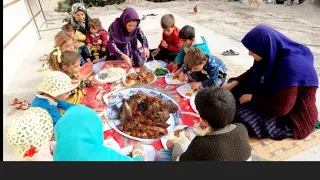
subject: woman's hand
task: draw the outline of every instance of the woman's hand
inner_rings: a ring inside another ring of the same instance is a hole
[[[239,82],[235,80],[230,83],[226,83],[221,86],[223,88],[231,91],[234,87],[238,85],[239,83]]]
[[[150,52],[148,48],[146,47],[144,47],[143,52],[143,57],[144,55],[145,59],[148,59],[150,55]]]
[[[121,57],[125,62],[125,63],[131,67],[132,67],[132,62],[131,58],[124,54],[122,54]]]
[[[242,104],[249,102],[250,100],[251,102],[252,97],[252,94],[245,94],[241,96],[239,100],[241,105]]]

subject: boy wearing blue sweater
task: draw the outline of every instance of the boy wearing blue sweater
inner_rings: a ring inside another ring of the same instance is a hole
[[[189,73],[191,78],[195,81],[192,86],[191,89],[194,91],[203,88],[214,86],[219,87],[225,82],[227,74],[226,73],[226,65],[218,58],[212,55],[207,55],[202,52],[199,48],[195,48],[191,47],[188,51],[185,56],[183,65],[181,68],[182,73]]]
[[[174,73],[178,76],[181,71],[180,67],[181,68],[184,62],[184,58],[190,47],[194,47],[198,48],[206,54],[210,54],[210,52],[206,39],[202,36],[197,35],[196,36],[194,27],[193,27],[189,25],[185,25],[180,31],[178,37],[179,37],[181,42],[182,42],[182,46],[180,51],[178,55],[176,57],[173,63],[174,69],[174,70],[178,70]]]

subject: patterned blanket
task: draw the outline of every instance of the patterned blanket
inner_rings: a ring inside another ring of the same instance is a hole
[[[193,126],[195,122],[199,122],[199,116],[193,110],[190,105],[190,100],[185,98],[178,94],[176,90],[180,85],[167,85],[163,77],[159,78],[157,80],[153,83],[151,85],[158,88],[160,92],[162,92],[166,94],[176,101],[180,105],[181,111],[180,113],[181,119],[180,125],[184,125]],[[125,137],[120,134],[114,130],[111,129],[104,132],[104,138],[106,139],[113,138],[119,144],[121,148],[134,144],[136,141]],[[119,90],[125,88],[122,82],[118,81],[117,82],[105,84],[103,87],[106,93]],[[128,67],[126,67],[123,61],[107,61],[102,68],[113,67],[120,67],[125,68],[127,72],[131,69]],[[163,149],[160,139],[154,141],[151,145],[156,149],[157,155],[156,160],[159,160],[162,153],[158,152]],[[165,150],[161,152],[166,152]]]

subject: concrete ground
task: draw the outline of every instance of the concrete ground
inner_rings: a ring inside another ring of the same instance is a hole
[[[36,92],[36,86],[49,71],[41,72],[37,72],[37,69],[41,66],[42,62],[38,61],[40,56],[51,51],[53,46],[53,37],[58,30],[54,30],[52,31],[46,31],[42,33],[42,38],[36,45],[30,56],[26,58],[24,63],[16,75],[11,81],[9,85],[9,89],[4,93],[3,109],[4,125],[3,143],[4,152],[3,156],[5,161],[17,160],[13,153],[13,150],[6,140],[5,131],[5,127],[15,118],[21,115],[22,111],[15,110],[9,104],[12,99],[16,97],[30,102],[33,99]],[[227,64],[229,77],[235,76],[240,74],[250,67],[254,60],[248,56],[247,49],[240,43],[225,36],[218,34],[213,31],[191,21],[174,14],[177,23],[176,24],[178,28],[188,24],[196,28],[196,32],[206,37],[209,43],[209,47],[213,52],[213,54],[219,56]],[[159,15],[157,16],[149,16],[140,24],[148,39],[150,48],[155,48],[161,40],[161,36],[162,30],[159,24],[153,22],[160,22],[160,19],[163,14],[171,13],[169,11],[162,9],[150,9],[152,10],[141,11],[139,15],[154,13]],[[320,161],[320,146],[308,150],[289,159],[289,161]],[[218,54],[228,49],[233,49],[239,52],[240,56],[228,57],[222,57]],[[110,23],[121,14],[115,14],[110,16],[101,16],[100,19],[106,25]]]

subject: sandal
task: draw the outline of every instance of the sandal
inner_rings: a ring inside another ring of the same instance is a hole
[[[16,109],[27,110],[29,108],[30,104],[25,101],[21,101],[23,102],[20,102],[16,104],[14,104],[14,106]],[[19,100],[15,99],[11,102],[16,102]]]
[[[12,100],[10,104],[14,106],[21,103],[20,102],[17,98],[16,98]]]
[[[235,56],[239,55],[239,53],[234,51],[231,49],[230,50],[224,51],[222,54],[222,55],[227,56]]]
[[[49,57],[49,56],[45,54],[41,56],[39,60],[42,61],[48,61]]]

